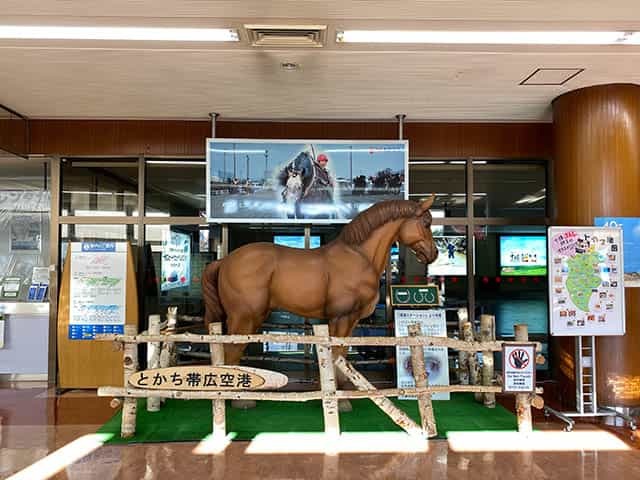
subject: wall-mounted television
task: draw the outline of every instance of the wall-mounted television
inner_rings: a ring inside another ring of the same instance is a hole
[[[533,236],[504,235],[499,237],[499,250],[500,274],[506,276],[543,276],[547,274],[547,252],[546,237],[543,235]]]
[[[275,235],[274,238],[274,244],[281,245],[293,248],[304,248],[304,235]],[[320,236],[310,236],[310,248],[316,248],[320,247]]]

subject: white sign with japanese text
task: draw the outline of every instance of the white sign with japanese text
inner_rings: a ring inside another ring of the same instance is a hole
[[[535,392],[535,344],[512,344],[503,346],[503,357],[504,361],[503,372],[503,380],[504,392],[517,393]]]

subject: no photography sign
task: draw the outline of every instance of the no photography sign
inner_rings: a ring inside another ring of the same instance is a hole
[[[510,344],[503,346],[504,378],[503,384],[505,392],[518,393],[534,392],[535,388],[535,344]]]

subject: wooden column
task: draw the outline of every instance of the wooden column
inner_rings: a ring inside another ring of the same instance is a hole
[[[149,342],[148,346],[150,354],[149,357],[149,362],[148,369],[156,369],[160,367],[160,358],[161,342]],[[149,315],[149,327],[148,331],[150,335],[160,335],[160,315]],[[161,399],[158,397],[148,397],[147,402],[147,411],[152,412],[156,412],[160,410]]]
[[[432,396],[430,393],[418,394],[418,403],[421,420],[421,427],[428,437],[433,437],[437,436],[437,429],[432,402]],[[428,376],[426,370],[424,358],[424,346],[410,346],[411,356],[412,372],[415,380],[416,388],[426,388],[428,385]],[[420,324],[413,324],[408,326],[408,330],[409,336],[413,337],[422,335]]]
[[[516,394],[516,409],[518,429],[520,433],[528,434],[532,432],[532,421],[531,404],[532,396],[529,392],[522,394]],[[519,324],[514,325],[515,335],[515,342],[528,342],[528,324]]]
[[[137,398],[125,397],[123,401],[121,427],[121,438],[129,438],[135,435],[136,427],[137,403]],[[138,368],[138,347],[137,343],[125,343],[123,356],[124,372],[123,380],[125,389],[127,388],[129,376],[136,372]],[[137,331],[137,326],[133,325],[125,325],[124,330],[124,335],[136,335]]]
[[[554,129],[553,193],[555,201],[553,220],[554,225],[593,225],[594,218],[606,216],[640,217],[640,84],[609,84],[580,89],[562,95],[553,101]],[[640,288],[625,288],[626,306],[626,335],[599,337],[597,341],[597,363],[598,403],[607,406],[637,406],[640,402],[640,301]],[[562,396],[575,399],[575,382],[573,375],[574,338],[555,338],[554,353],[556,375],[561,382]]]
[[[338,413],[338,402],[335,395],[336,391],[336,387],[335,368],[333,364],[333,355],[331,345],[326,345],[316,344],[319,367],[321,388],[323,396],[322,404],[323,404],[324,423],[325,431],[329,446],[332,442],[336,442],[340,434],[339,418]],[[314,325],[313,328],[314,335],[318,336],[329,337],[329,330],[327,325]]]
[[[226,436],[226,420],[225,399],[220,399],[218,400],[212,400],[213,437],[214,441],[222,441]],[[224,365],[224,348],[222,344],[210,343],[211,361],[212,366]],[[209,325],[209,335],[218,335],[222,334],[222,323],[213,323]]]

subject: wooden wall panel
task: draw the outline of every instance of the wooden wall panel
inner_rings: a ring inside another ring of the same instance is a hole
[[[0,150],[20,155],[26,154],[28,150],[28,126],[27,121],[18,117],[11,116],[7,118],[0,118]]]
[[[209,121],[115,120],[44,120],[31,120],[30,153],[67,155],[71,156],[94,155],[135,155],[204,156],[204,139],[210,136],[211,127]],[[465,124],[443,123],[405,123],[405,137],[409,141],[412,157],[465,157],[469,156],[503,158],[550,158],[552,149],[551,124],[531,123],[473,123]],[[388,140],[398,138],[398,125],[394,122],[252,122],[219,120],[216,129],[217,136],[230,138],[317,139],[355,139]]]
[[[603,216],[640,217],[640,85],[614,84],[586,88],[565,94],[555,100],[553,105],[555,148],[553,174],[553,189],[555,200],[554,225],[593,225],[594,217]],[[620,337],[599,337],[597,344],[599,400],[602,405],[640,405],[640,288],[625,288],[627,335]],[[573,341],[559,341],[556,351],[559,359],[573,357]]]

